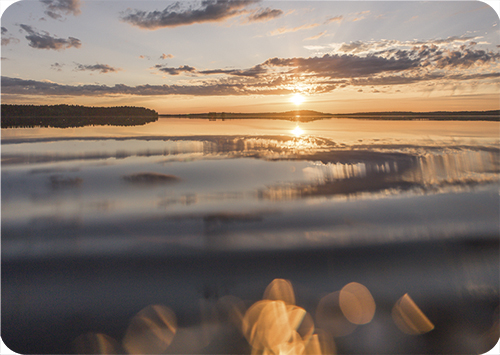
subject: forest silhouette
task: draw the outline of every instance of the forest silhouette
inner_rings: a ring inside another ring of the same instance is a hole
[[[58,128],[79,127],[93,125],[111,125],[122,126],[141,125],[152,122],[157,121],[158,117],[158,113],[153,110],[141,107],[122,106],[112,107],[91,107],[75,105],[43,105],[39,106],[35,105],[7,105],[1,104],[1,128],[55,127]]]

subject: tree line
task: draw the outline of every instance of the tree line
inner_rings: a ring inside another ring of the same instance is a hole
[[[94,107],[62,104],[60,105],[19,105],[1,104],[1,128],[8,128],[33,127],[55,127],[59,128],[74,127],[79,127],[91,125],[117,125],[122,126],[141,125],[158,120],[158,113],[151,109],[140,107],[125,106],[107,107]]]

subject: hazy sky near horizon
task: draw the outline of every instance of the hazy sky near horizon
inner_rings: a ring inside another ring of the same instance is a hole
[[[500,40],[499,17],[493,8],[481,1],[388,1],[262,1],[254,0],[200,1],[20,0],[7,8],[1,17],[1,83],[2,103],[47,104],[62,103],[101,106],[131,105],[152,108],[161,113],[187,113],[215,111],[238,112],[284,111],[298,108],[330,112],[384,111],[487,110],[500,108]],[[293,105],[289,98],[299,92],[305,100],[300,106]]]

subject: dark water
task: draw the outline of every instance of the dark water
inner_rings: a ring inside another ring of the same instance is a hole
[[[385,122],[329,120],[302,125],[298,131],[294,122],[252,120],[216,122],[164,119],[150,126],[121,128],[97,127],[64,130],[48,129],[2,130],[2,340],[18,353],[69,353],[97,347],[101,352],[234,353],[257,353],[483,353],[498,342],[499,256],[499,170],[498,123],[440,122]]]

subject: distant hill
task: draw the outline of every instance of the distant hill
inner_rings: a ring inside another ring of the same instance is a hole
[[[159,117],[179,117],[195,119],[223,120],[228,119],[274,119],[307,122],[317,120],[335,118],[366,119],[373,120],[450,120],[473,121],[500,121],[500,110],[482,111],[447,111],[425,112],[405,112],[401,111],[387,112],[367,112],[357,113],[337,114],[325,113],[309,110],[293,110],[295,111],[279,112],[249,113],[215,112],[191,114],[180,114],[176,115],[160,114]]]
[[[158,112],[147,108],[123,106],[117,107],[92,107],[73,105],[15,105],[1,104],[1,128],[28,127],[56,127],[60,128],[71,127],[79,127],[91,125],[118,125],[123,126],[140,125],[158,120]]]

